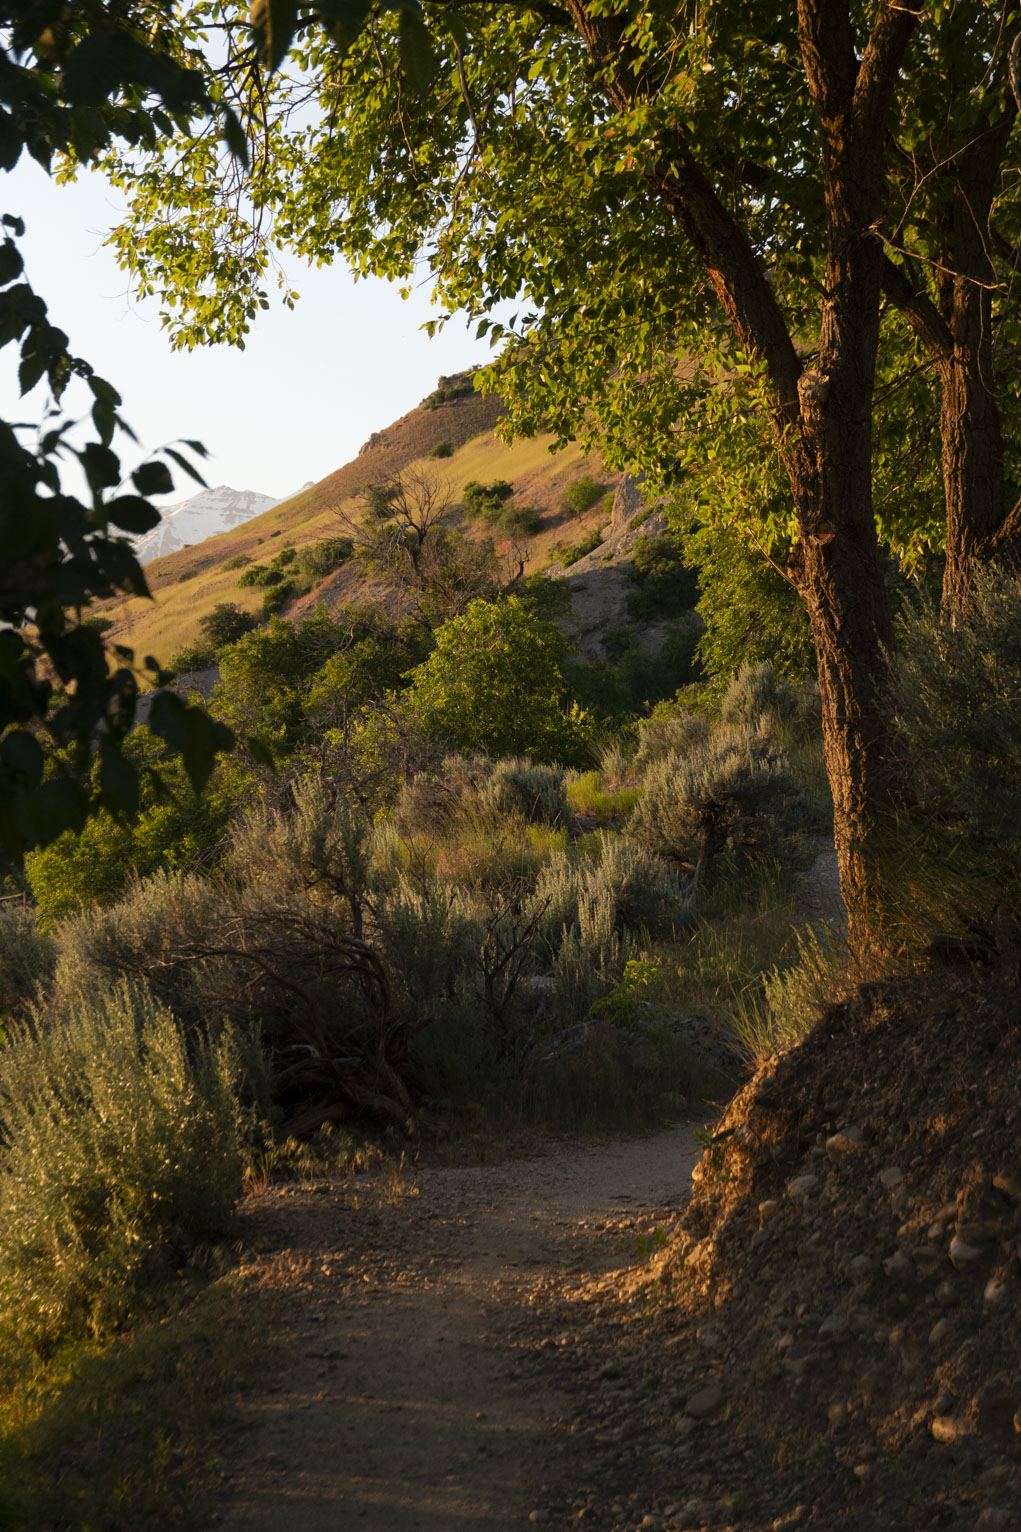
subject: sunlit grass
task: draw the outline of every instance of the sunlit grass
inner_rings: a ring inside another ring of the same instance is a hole
[[[604,784],[604,777],[600,770],[595,769],[585,772],[572,771],[566,774],[566,786],[569,805],[576,814],[593,817],[605,823],[619,823],[627,817],[641,796],[643,790],[640,784],[608,786]]]

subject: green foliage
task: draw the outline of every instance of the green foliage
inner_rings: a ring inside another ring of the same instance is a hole
[[[311,544],[306,544],[298,550],[294,566],[295,570],[314,584],[319,582],[345,563],[352,557],[354,549],[351,539],[344,537],[333,537]]]
[[[102,808],[92,815],[80,832],[68,831],[45,848],[28,854],[25,865],[29,885],[41,915],[49,922],[94,903],[107,904],[119,898],[131,880],[163,868],[182,868],[213,853],[237,807],[241,785],[223,765],[199,795],[190,792],[184,773],[155,736],[139,726],[125,743],[125,752],[142,783],[138,811],[132,818],[117,818]],[[92,772],[98,789],[98,766]]]
[[[682,547],[678,539],[669,532],[644,536],[635,543],[632,552],[631,576],[635,587],[629,594],[627,604],[629,615],[634,622],[676,616],[695,607],[699,594],[697,574],[686,564]]]
[[[186,1038],[172,1013],[141,988],[124,983],[61,1014],[13,1024],[0,1063],[0,1333],[47,1351],[67,1335],[105,1333],[127,1319],[203,1247],[223,1239],[230,1232],[233,1209],[241,1190],[245,1121],[237,1098],[243,1062],[231,1030]]]
[[[461,750],[481,750],[493,755],[527,754],[540,761],[570,763],[586,751],[590,730],[586,717],[565,707],[563,664],[568,643],[555,625],[536,621],[516,597],[497,604],[474,600],[461,617],[453,618],[437,630],[434,652],[411,674],[407,702],[427,732],[447,738]]]
[[[756,1068],[778,1052],[784,1052],[800,1043],[814,1027],[827,1009],[845,999],[849,990],[846,949],[828,926],[805,928],[796,932],[793,959],[774,968],[761,977],[751,996],[744,996],[733,1021],[734,1035],[749,1064]]]
[[[424,407],[431,410],[465,397],[470,397],[475,393],[474,377],[472,373],[463,373],[439,378],[438,387],[424,400]]]
[[[534,536],[541,530],[542,520],[542,513],[536,507],[510,507],[504,511],[497,523],[498,529],[512,537],[523,537]]]
[[[261,609],[263,619],[268,620],[283,609],[287,604],[299,594],[298,586],[296,582],[290,579],[282,579],[278,582],[272,583],[263,598]],[[274,569],[271,574],[279,574]]]
[[[186,673],[206,669],[214,665],[217,659],[217,652],[213,645],[208,642],[196,642],[177,651],[170,657],[162,673],[162,679],[173,678]]]
[[[435,444],[429,451],[428,456],[431,459],[443,459],[452,457],[454,452],[453,444],[448,441],[443,441]]]
[[[200,443],[178,444],[130,472],[131,485],[114,444],[119,431],[129,435],[117,390],[71,350],[67,335],[50,322],[46,304],[29,283],[17,241],[24,233],[23,221],[8,211],[0,229],[0,346],[18,345],[18,382],[23,396],[45,380],[53,401],[35,445],[24,445],[25,426],[0,423],[0,639],[0,849],[11,860],[84,822],[93,800],[84,788],[99,727],[103,771],[101,799],[109,809],[131,811],[139,783],[121,748],[132,727],[138,688],[130,650],[105,648],[99,628],[81,620],[91,601],[118,592],[148,596],[146,579],[126,534],[146,533],[160,521],[148,497],[173,490],[169,461],[202,483],[189,458],[204,456]],[[200,73],[181,60],[174,29],[162,18],[140,30],[134,16],[79,12],[51,27],[52,17],[30,7],[13,18],[3,37],[5,99],[16,106],[4,115],[3,169],[12,169],[24,150],[48,170],[55,154],[70,153],[81,163],[92,163],[117,140],[134,144],[216,110]],[[150,717],[152,726],[181,757],[196,787],[209,776],[217,751],[231,744],[225,733],[176,696],[167,695]],[[62,487],[59,466],[74,457],[86,487],[81,499]],[[89,439],[82,441],[73,428],[87,412]],[[74,400],[70,416],[61,413],[67,396]]]
[[[559,543],[554,546],[553,555],[565,569],[577,562],[600,546],[605,527],[594,528],[575,543],[566,546]]]
[[[205,642],[217,653],[234,643],[245,634],[257,627],[257,619],[233,603],[218,603],[213,611],[200,619],[199,626]]]
[[[671,754],[681,757],[705,746],[711,733],[710,721],[705,713],[692,711],[680,698],[658,703],[647,718],[639,721],[637,726],[638,746],[635,763],[637,769],[641,770]]]
[[[242,568],[251,563],[251,556],[243,551],[231,556],[223,562],[222,567],[224,571],[231,571]]]
[[[517,581],[513,588],[513,594],[525,609],[541,622],[563,622],[570,618],[572,610],[572,600],[569,582],[562,576],[550,576],[546,571],[525,576]]]
[[[591,475],[584,475],[566,487],[560,498],[561,509],[567,513],[578,516],[588,511],[604,496],[605,485]]]
[[[464,504],[470,515],[491,523],[496,523],[502,516],[505,502],[510,498],[514,491],[513,485],[505,480],[496,480],[486,484],[473,480],[465,484],[462,494]]]
[[[518,816],[528,822],[560,827],[570,819],[563,768],[520,758],[503,758],[494,764],[482,787],[480,798],[482,808],[500,816]]]
[[[700,594],[694,607],[706,626],[698,644],[698,656],[714,696],[720,696],[741,666],[769,662],[779,674],[799,682],[814,672],[814,650],[806,610],[793,586],[779,575],[757,549],[732,528],[692,521],[689,508],[683,503],[670,513],[684,561],[696,572]]]
[[[367,514],[372,518],[378,520],[386,520],[392,513],[394,504],[399,492],[399,486],[392,482],[371,482],[362,490],[362,497]]]
[[[241,575],[238,582],[239,588],[259,588],[278,583],[283,579],[282,573],[278,570],[266,565],[254,564]]]

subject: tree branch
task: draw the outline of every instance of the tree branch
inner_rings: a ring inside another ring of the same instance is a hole
[[[883,292],[904,318],[915,335],[938,365],[948,364],[953,354],[953,340],[949,329],[939,311],[926,294],[910,281],[901,267],[884,254],[882,269]]]

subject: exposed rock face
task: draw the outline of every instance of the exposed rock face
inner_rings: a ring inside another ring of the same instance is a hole
[[[614,495],[611,522],[611,535],[623,531],[627,523],[644,505],[644,475],[638,476],[624,475]]]

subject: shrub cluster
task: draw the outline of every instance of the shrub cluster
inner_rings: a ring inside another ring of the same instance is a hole
[[[569,514],[582,515],[594,506],[604,495],[605,485],[591,475],[584,475],[566,487],[560,498],[561,509]]]
[[[141,985],[122,982],[65,1007],[55,1000],[28,1021],[14,1024],[0,1058],[0,1335],[48,1351],[68,1335],[106,1332],[124,1320],[153,1289],[172,1280],[199,1248],[226,1237],[240,1189],[249,1123],[240,1103],[243,1076],[256,1051],[242,1048],[231,1028],[193,1032],[187,1041],[177,1018]]]

